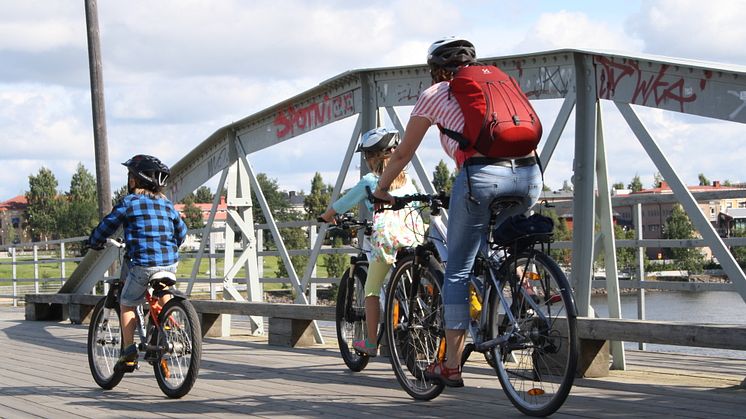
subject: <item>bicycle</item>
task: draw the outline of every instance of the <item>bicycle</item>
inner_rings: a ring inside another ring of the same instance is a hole
[[[522,202],[520,197],[501,197],[489,204],[492,212],[489,224],[487,243],[478,253],[471,278],[471,324],[466,333],[471,341],[466,347],[461,361],[462,366],[474,350],[483,353],[489,365],[495,370],[505,393],[513,405],[526,415],[546,416],[555,412],[565,402],[573,383],[578,359],[577,314],[571,289],[566,277],[555,261],[548,255],[552,234],[525,234],[505,243],[496,243],[493,238],[497,213]],[[385,321],[389,326],[387,336],[391,349],[392,366],[399,382],[407,393],[415,399],[430,400],[438,396],[445,386],[438,381],[427,379],[423,373],[427,364],[445,359],[445,336],[440,289],[434,285],[442,282],[447,255],[435,243],[445,244],[441,223],[436,223],[436,235],[415,249],[415,256],[407,263],[398,264],[390,281],[386,300]],[[442,195],[437,196],[420,194],[396,198],[393,206],[384,208],[396,210],[411,202],[422,202],[436,214],[445,207]]]
[[[197,313],[187,298],[172,286],[176,283],[175,274],[163,271],[153,274],[149,279],[149,286],[145,296],[145,302],[137,306],[135,312],[137,331],[139,336],[138,353],[144,353],[144,360],[153,366],[155,377],[162,392],[169,398],[181,398],[189,392],[197,379],[201,358],[202,335]],[[139,367],[137,362],[118,364],[122,345],[119,297],[126,272],[126,264],[122,264],[121,278],[116,278],[105,281],[110,285],[107,295],[98,302],[92,312],[88,335],[87,350],[90,370],[95,382],[102,388],[106,390],[112,389],[120,383],[125,373],[133,371]],[[120,248],[120,261],[125,244],[109,238],[106,244]],[[159,298],[167,295],[171,297],[162,307],[159,302]]]
[[[368,265],[371,252],[370,237],[372,233],[372,222],[367,220],[358,221],[352,213],[346,213],[335,218],[337,223],[329,228],[345,231],[363,229],[363,243],[359,248],[360,252],[350,257],[350,265],[341,278],[336,300],[336,321],[337,339],[340,352],[345,363],[350,370],[356,372],[362,371],[367,365],[370,359],[369,355],[357,351],[353,346],[354,341],[368,338],[366,323],[365,304],[364,306],[365,294],[364,290],[367,278]],[[397,252],[396,261],[389,273],[389,278],[398,265],[410,262],[413,248],[402,248]],[[385,336],[386,324],[382,315],[378,328],[376,345],[380,347]],[[385,280],[380,294],[381,300],[381,308],[385,306],[387,283]]]
[[[367,365],[370,358],[365,354],[360,353],[353,348],[353,341],[367,338],[364,303],[365,295],[364,290],[368,268],[368,256],[371,250],[369,238],[372,232],[372,222],[367,220],[357,221],[352,213],[346,213],[336,218],[336,225],[330,226],[330,230],[355,231],[362,228],[364,239],[359,253],[350,257],[350,263],[340,280],[336,298],[336,316],[335,314],[337,340],[341,355],[345,363],[350,370],[356,372],[362,371]],[[381,333],[377,336],[380,342]],[[318,220],[324,222],[323,218]]]

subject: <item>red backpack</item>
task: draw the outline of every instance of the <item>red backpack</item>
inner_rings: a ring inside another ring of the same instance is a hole
[[[474,149],[487,157],[514,157],[525,156],[536,149],[542,134],[542,126],[535,111],[515,80],[495,66],[472,65],[460,69],[450,82],[450,92],[458,102],[464,116],[464,132],[460,133],[438,126],[441,131],[458,142],[460,150]]]

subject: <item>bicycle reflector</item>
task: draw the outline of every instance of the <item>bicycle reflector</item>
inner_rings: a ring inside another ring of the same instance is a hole
[[[545,392],[543,389],[537,388],[532,388],[527,391],[527,394],[531,396],[540,396],[545,394]]]

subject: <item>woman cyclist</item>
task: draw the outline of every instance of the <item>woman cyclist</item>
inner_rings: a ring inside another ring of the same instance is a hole
[[[498,225],[507,217],[527,211],[538,199],[542,185],[542,178],[534,154],[509,158],[488,158],[471,149],[461,150],[455,140],[441,132],[440,139],[443,150],[454,160],[459,171],[451,192],[448,227],[448,261],[443,292],[446,333],[446,361],[429,365],[425,373],[428,378],[438,380],[448,386],[457,387],[463,386],[460,364],[465,342],[465,331],[469,323],[468,282],[474,259],[485,236],[490,214],[489,203],[497,197],[505,195],[525,197],[523,205],[501,213]],[[401,144],[392,155],[386,168],[381,175],[374,196],[393,203],[390,191],[393,181],[409,162],[430,126],[436,124],[443,128],[460,133],[464,132],[464,116],[456,100],[449,93],[449,81],[461,67],[477,64],[474,44],[464,39],[449,37],[435,42],[429,47],[427,60],[433,84],[421,93],[413,109]]]
[[[398,211],[388,211],[375,214],[373,218],[373,231],[371,236],[372,254],[369,258],[369,266],[364,291],[366,296],[364,301],[366,320],[367,338],[353,342],[354,350],[372,357],[377,356],[377,330],[379,322],[380,299],[379,294],[385,277],[395,260],[397,249],[417,245],[423,236],[424,230],[420,216],[408,207]],[[334,214],[343,213],[362,201],[366,203],[369,210],[374,210],[368,198],[366,188],[375,189],[380,175],[387,166],[391,154],[399,144],[400,138],[398,131],[384,128],[377,128],[364,133],[357,150],[362,152],[371,173],[367,174],[342,197],[335,202],[320,217],[329,223],[334,222]],[[392,195],[400,196],[417,192],[410,179],[403,170],[389,181]]]

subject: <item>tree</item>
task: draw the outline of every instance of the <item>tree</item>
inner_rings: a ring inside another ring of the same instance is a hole
[[[619,190],[625,189],[623,182],[617,182],[612,185],[612,189]]]
[[[654,176],[653,183],[653,188],[660,188],[664,179],[660,173],[661,172],[656,172]]]
[[[310,193],[304,198],[304,207],[308,219],[315,220],[318,215],[323,213],[328,207],[330,203],[332,187],[329,185],[324,184],[323,179],[320,173],[316,172],[312,181]]]
[[[279,186],[276,179],[269,179],[265,173],[259,173],[257,176],[257,182],[260,186],[263,194],[271,211],[274,218],[278,221],[288,221],[289,217],[289,209],[290,207],[287,195],[279,190]],[[256,191],[252,190],[252,201],[254,204],[252,210],[255,223],[266,223],[266,220],[261,210],[258,199],[256,197]]]
[[[733,256],[737,262],[742,268],[746,268],[746,246],[742,246],[738,247],[733,247],[730,249]],[[746,228],[736,228],[731,233],[731,237],[746,237]]]
[[[211,204],[214,197],[209,187],[205,186],[200,186],[194,193],[194,202],[204,204]]]
[[[631,190],[633,192],[638,192],[642,190],[643,186],[641,181],[639,175],[636,174],[633,178],[630,184],[628,184],[627,188]]]
[[[185,205],[182,213],[185,219],[185,223],[188,229],[196,229],[203,228],[204,226],[203,214],[201,209],[194,204],[193,198],[189,198],[184,200]]]
[[[46,240],[57,234],[57,219],[60,206],[57,197],[57,190],[58,182],[55,176],[48,168],[42,167],[36,176],[29,175],[29,191],[25,193],[28,204],[26,212],[32,239],[37,240]]]
[[[699,173],[698,177],[699,181],[699,186],[710,186],[711,184],[710,180],[702,173]]]
[[[330,254],[326,255],[325,263],[328,277],[331,278],[340,278],[349,265],[349,256],[345,254],[340,253],[336,254]],[[335,248],[340,248],[343,246],[343,242],[341,238],[338,237],[333,240],[332,247]]]
[[[112,199],[112,206],[116,206],[119,201],[125,196],[129,193],[128,185],[126,184],[124,185],[114,192]]]
[[[95,177],[86,169],[82,163],[79,163],[75,172],[72,177],[69,191],[66,195],[66,199],[60,202],[59,218],[57,222],[61,234],[67,237],[71,237],[87,235],[95,228],[99,221],[97,197],[96,182]]]
[[[663,235],[665,239],[691,239],[695,238],[695,229],[688,216],[685,212],[680,204],[676,204],[672,209],[671,214],[667,219],[664,226]],[[681,248],[673,248],[667,249],[677,268],[687,270],[691,272],[700,272],[703,267],[703,254],[698,248],[686,247]]]
[[[554,241],[567,241],[572,240],[572,232],[568,227],[567,222],[564,218],[560,218],[554,209],[546,209],[541,212],[552,219],[554,223]],[[571,249],[563,249],[553,248],[551,251],[551,256],[561,264],[570,264],[571,260]]]
[[[453,183],[455,179],[455,175],[450,171],[446,163],[441,159],[435,169],[433,173],[433,178],[432,182],[434,187],[436,191],[443,191],[449,194],[452,188]]]

